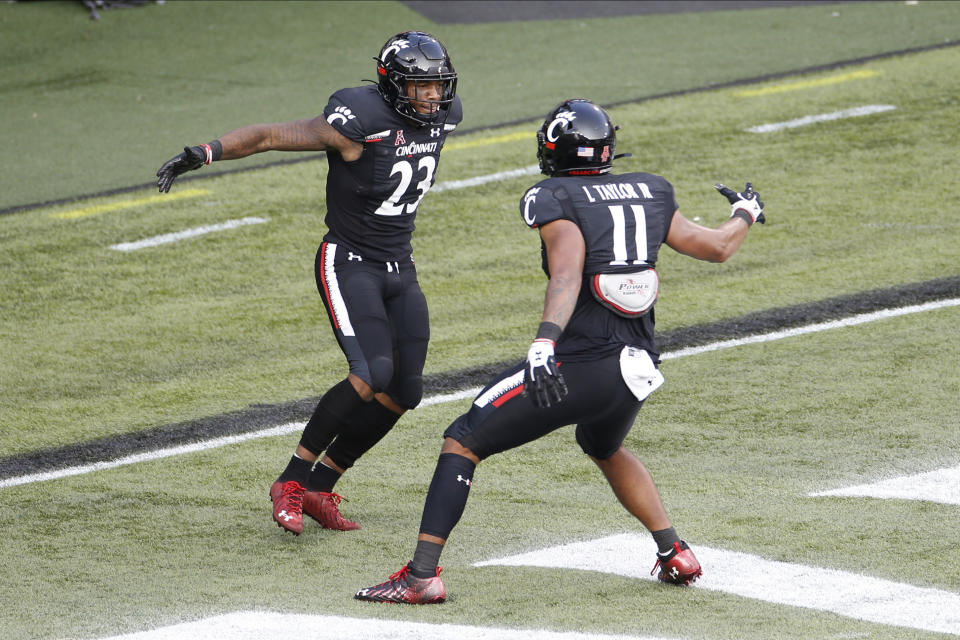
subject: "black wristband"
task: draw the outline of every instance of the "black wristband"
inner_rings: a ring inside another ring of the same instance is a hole
[[[550,322],[541,322],[535,339],[548,339],[555,343],[556,343],[562,333],[562,329],[557,324]]]
[[[217,138],[209,143],[211,150],[212,161],[219,161],[222,156],[222,146],[221,142]]]
[[[747,222],[748,226],[751,226],[753,223],[753,219],[750,214],[743,210],[738,210],[733,213],[731,217],[736,217],[742,219]]]

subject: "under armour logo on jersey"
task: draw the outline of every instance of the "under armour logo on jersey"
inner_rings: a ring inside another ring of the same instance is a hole
[[[575,113],[571,111],[562,111],[557,113],[554,120],[550,124],[547,129],[546,137],[551,142],[556,142],[559,137],[559,133],[555,133],[555,129],[558,125],[562,125],[562,128],[566,128],[576,117]]]
[[[327,122],[331,124],[336,120],[338,120],[342,123],[346,122],[350,119],[355,119],[356,117],[348,107],[343,106],[335,107],[334,113],[331,113],[327,118]]]
[[[438,126],[437,128],[431,128],[430,132],[430,136],[433,137],[439,137],[441,134],[441,130]]]
[[[403,129],[397,131],[397,135],[395,141],[395,146],[406,144]]]
[[[472,480],[468,478],[464,478],[462,475],[458,474],[457,479],[458,482],[464,482],[468,487],[472,485]]]
[[[352,252],[348,252],[348,261],[356,260],[358,261],[362,261],[362,256],[359,255]]]

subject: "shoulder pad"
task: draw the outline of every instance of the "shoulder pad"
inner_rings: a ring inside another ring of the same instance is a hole
[[[395,128],[396,122],[393,112],[384,101],[373,85],[361,87],[342,89],[331,96],[324,110],[324,116],[329,124],[346,137],[356,141],[363,141],[373,134],[380,133]]]

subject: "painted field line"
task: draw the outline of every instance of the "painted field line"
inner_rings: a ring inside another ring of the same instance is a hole
[[[212,638],[228,638],[232,640],[287,640],[293,636],[298,640],[368,640],[372,638],[407,638],[420,640],[656,640],[648,636],[594,634],[580,631],[562,632],[539,629],[517,629],[449,624],[433,624],[381,619],[283,613],[266,611],[239,611],[227,614],[150,630],[105,638],[100,640],[208,640]],[[374,604],[371,608],[385,608]]]
[[[193,443],[125,456],[117,459],[75,466],[52,471],[32,474],[4,479],[0,479],[0,489],[15,486],[63,478],[171,457],[209,450],[253,440],[302,432],[306,422],[295,421],[255,431],[211,439]],[[424,399],[417,408],[424,407],[473,397],[482,390],[481,386],[457,392],[432,396]]]
[[[703,588],[772,603],[818,610],[869,622],[956,635],[960,635],[960,594],[885,580],[849,572],[770,560],[763,557],[691,544],[705,572],[692,588]],[[654,560],[649,535],[630,533],[593,540],[562,545],[498,559],[475,563],[474,566],[527,566],[594,571],[647,580],[656,580],[649,574]]]
[[[209,194],[210,190],[202,189],[185,189],[174,193],[162,194],[136,199],[124,200],[108,204],[98,205],[49,214],[51,218],[66,219],[73,219],[115,211],[149,204],[196,197]]]
[[[125,456],[117,459],[82,465],[47,472],[32,474],[0,480],[0,488],[2,488],[84,474],[139,463],[180,455],[198,452],[239,443],[249,440],[282,435],[303,429],[305,422],[293,422],[248,433],[221,437],[188,444]]]
[[[467,179],[442,182],[435,185],[431,190],[433,192],[440,192],[450,190],[454,190],[478,186],[492,182],[501,181],[523,176],[539,174],[540,170],[538,165],[534,165],[518,169],[495,173],[483,176],[479,176]]]
[[[751,97],[786,92],[836,84],[861,79],[879,76],[881,72],[873,70],[859,70],[853,72],[815,79],[791,82],[761,88],[738,91],[733,94],[740,97]]]
[[[75,466],[54,471],[0,479],[0,489],[21,485],[79,475],[131,464],[150,461],[178,455],[197,452],[266,437],[284,435],[302,430],[304,422],[292,422],[252,432],[217,438],[200,442],[131,455],[114,460]],[[845,319],[740,339],[724,341],[661,354],[662,361],[750,344],[770,341],[837,328],[865,323],[903,315],[947,307],[960,305],[959,298],[864,314]],[[425,398],[419,406],[423,407],[474,397],[482,388],[475,388]]]
[[[920,500],[960,506],[960,465],[951,468],[947,468],[911,475],[887,479],[871,483],[806,494],[811,497],[826,497],[830,496],[847,497],[864,497],[890,499]]]
[[[748,128],[744,131],[755,133],[764,133],[804,126],[815,123],[862,116],[883,112],[896,109],[894,105],[867,105],[849,109],[822,114],[808,116],[784,122],[765,124]]]
[[[419,404],[417,408],[457,401],[469,398],[473,398],[484,388],[481,386],[454,392],[427,397]]]
[[[534,140],[536,137],[535,131],[526,131],[487,137],[476,140],[459,142],[455,142],[445,145],[444,150],[457,150],[510,142],[521,140]]]
[[[198,227],[177,232],[152,237],[137,241],[111,245],[110,249],[127,252],[179,241],[185,239],[207,234],[236,228],[248,225],[266,223],[270,219],[257,217],[247,217],[245,218],[232,220],[222,223]]]
[[[960,298],[953,298],[893,309],[887,309],[874,312],[861,314],[847,318],[763,334],[687,348],[667,353],[661,354],[661,360],[666,360],[744,345],[773,341],[785,338],[839,328],[857,325],[894,317],[960,305]]]

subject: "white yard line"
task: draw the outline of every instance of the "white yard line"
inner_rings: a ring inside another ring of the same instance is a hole
[[[24,475],[0,480],[0,489],[37,482],[69,477],[131,464],[150,461],[173,456],[207,450],[260,438],[283,435],[302,430],[304,422],[292,422],[248,433],[217,438],[200,442],[131,455],[117,459],[40,473]],[[661,354],[661,360],[667,360],[750,344],[770,341],[832,329],[861,324],[903,315],[960,305],[960,298],[955,298],[859,315],[844,319],[734,340],[723,341]],[[453,393],[441,394],[425,398],[419,406],[423,407],[470,398],[480,391],[481,386]]]
[[[257,217],[246,217],[212,225],[203,226],[172,233],[152,237],[137,241],[111,245],[110,249],[127,252],[161,245],[216,232],[233,229],[247,225],[267,223],[270,219]]]
[[[151,630],[104,638],[100,640],[207,640],[211,639],[252,640],[366,640],[373,638],[407,638],[415,640],[666,640],[647,636],[598,634],[580,631],[562,632],[537,629],[516,629],[471,626],[455,624],[433,624],[369,618],[353,618],[336,616],[295,614],[264,611],[240,611]],[[371,608],[385,608],[389,606],[372,604]]]
[[[737,339],[718,342],[700,346],[687,348],[661,355],[661,360],[666,360],[744,345],[766,342],[843,327],[853,326],[893,317],[960,305],[960,298],[941,300],[899,308],[887,309],[853,316],[837,320],[798,327],[790,329]]]
[[[538,165],[517,169],[461,180],[446,181],[437,184],[430,190],[433,192],[439,192],[474,187],[493,182],[501,181],[524,176],[539,174],[540,170]]]
[[[920,500],[960,506],[960,466],[916,474],[886,479],[875,482],[819,492],[808,493],[809,497],[866,497],[888,499]]]
[[[111,460],[65,468],[53,471],[32,474],[0,480],[0,488],[3,488],[85,474],[98,471],[180,455],[213,449],[255,439],[283,435],[304,429],[304,422],[293,422],[248,433],[216,438],[199,442],[130,455]]]
[[[759,556],[690,544],[705,570],[703,576],[694,583],[694,588],[702,588],[778,604],[814,609],[869,622],[956,635],[960,635],[960,594],[836,570],[770,560]],[[631,533],[562,545],[498,559],[475,563],[474,566],[528,566],[596,571],[646,580],[656,580],[649,574],[654,560],[649,535]]]
[[[267,218],[247,217],[217,224],[189,229],[132,242],[128,242],[111,245],[110,249],[127,252],[166,244],[211,233],[232,229],[243,226],[268,222]],[[519,169],[512,170],[466,179],[441,182],[434,185],[431,191],[438,192],[457,190],[539,173],[539,166],[530,166]]]
[[[869,115],[896,109],[894,105],[868,105],[827,113],[807,116],[783,122],[766,124],[750,127],[745,131],[755,133],[765,133],[809,125],[814,123]]]

